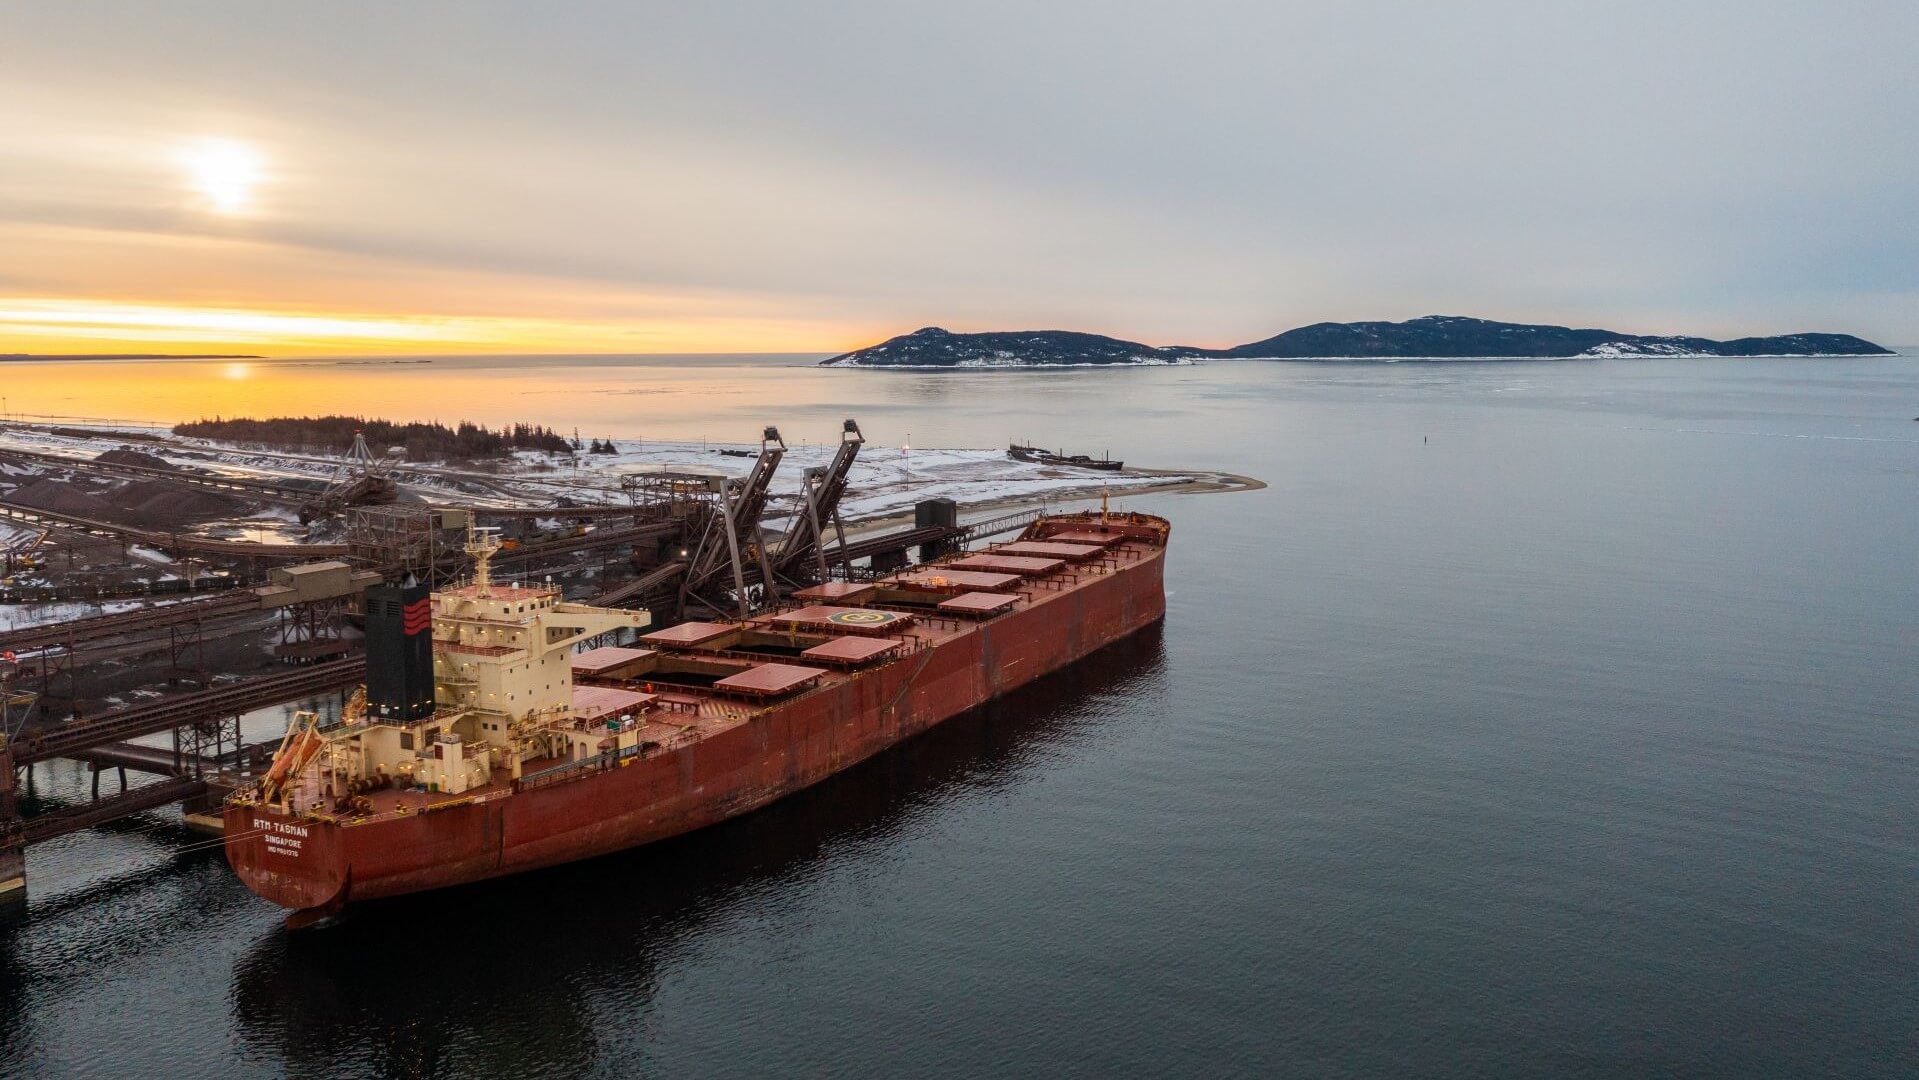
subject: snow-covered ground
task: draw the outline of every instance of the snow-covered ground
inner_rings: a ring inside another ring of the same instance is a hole
[[[1003,350],[988,356],[971,357],[950,363],[924,364],[892,363],[866,363],[856,359],[843,360],[831,365],[837,367],[861,367],[884,370],[1022,369],[1099,368],[1118,368],[1140,366],[1191,366],[1201,361],[1190,357],[1155,355],[1135,355],[1123,361],[1054,362],[1042,360],[1029,360],[1017,353]]]
[[[12,544],[23,543],[39,534],[40,529],[22,524],[0,520],[0,549]]]
[[[0,630],[6,630],[62,623],[78,619],[107,614],[113,614],[153,606],[152,602],[144,599],[131,599],[100,602],[66,601],[26,604],[0,604]]]
[[[863,446],[851,471],[840,513],[848,520],[883,517],[911,510],[919,500],[950,497],[965,507],[1012,499],[1036,501],[1070,492],[1085,492],[1109,485],[1116,490],[1189,482],[1190,476],[1136,476],[1089,469],[1043,465],[1011,459],[1004,450]],[[579,467],[563,466],[554,474],[525,473],[551,461],[547,454],[517,454],[520,475],[546,493],[614,499],[622,476],[659,471],[689,471],[743,477],[755,459],[718,452],[757,448],[701,446],[695,443],[615,443],[620,452],[614,455],[578,455]],[[784,455],[772,486],[775,513],[797,507],[804,470],[829,465],[838,448],[829,445],[792,447]]]
[[[563,496],[581,502],[625,502],[620,482],[625,475],[654,471],[682,471],[741,477],[751,468],[756,445],[616,440],[617,454],[518,452],[505,461],[472,465],[419,462],[399,466],[394,477],[429,501],[482,505],[541,505]],[[1106,486],[1116,492],[1185,483],[1197,478],[1189,475],[1139,475],[1017,461],[1002,449],[902,448],[864,445],[852,471],[840,512],[847,521],[894,515],[927,498],[950,497],[964,508],[1007,500],[1038,501],[1067,494],[1095,492]],[[178,464],[212,469],[235,476],[330,479],[339,461],[317,456],[268,452],[197,439],[173,439],[165,443],[137,441],[136,449]],[[830,444],[789,447],[773,482],[774,514],[796,507],[804,469],[829,464],[837,448]],[[0,445],[87,460],[114,445],[110,437],[85,440],[38,430],[14,428],[0,431]],[[291,517],[287,512],[268,510],[255,517]]]
[[[1590,347],[1577,355],[1587,358],[1647,358],[1660,357],[1683,358],[1704,358],[1716,355],[1672,343],[1658,342],[1609,342]]]

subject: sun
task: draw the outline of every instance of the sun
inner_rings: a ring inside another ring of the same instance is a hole
[[[239,214],[252,205],[254,189],[262,178],[263,164],[261,156],[250,146],[231,139],[207,139],[194,144],[181,153],[180,162],[186,171],[188,182],[205,200],[208,207],[216,213]]]

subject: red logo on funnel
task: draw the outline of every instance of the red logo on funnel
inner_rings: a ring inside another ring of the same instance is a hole
[[[430,599],[423,598],[405,606],[403,610],[403,631],[405,635],[412,636],[429,630],[431,626],[431,614]]]

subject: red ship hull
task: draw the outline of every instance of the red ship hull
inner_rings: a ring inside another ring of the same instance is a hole
[[[341,904],[457,885],[585,859],[670,838],[753,810],[849,767],[901,741],[1153,624],[1164,616],[1163,548],[1146,557],[848,681],[773,706],[737,727],[683,748],[644,757],[575,781],[359,825],[290,816],[259,805],[230,804],[224,813],[229,863],[253,892],[291,909],[335,909]]]

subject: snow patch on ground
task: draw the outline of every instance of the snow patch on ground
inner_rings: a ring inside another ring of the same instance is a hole
[[[1145,366],[1185,366],[1195,364],[1194,360],[1182,357],[1146,356],[1135,355],[1124,361],[1063,363],[1039,361],[1029,361],[1018,355],[1002,351],[991,357],[977,357],[960,360],[950,366],[956,368],[1075,368]],[[898,367],[906,367],[918,365],[884,365]],[[852,364],[847,366],[880,366]]]
[[[16,629],[62,623],[78,619],[107,614],[114,614],[150,606],[147,601],[138,599],[102,602],[64,601],[24,604],[0,604],[0,629]]]
[[[1694,358],[1710,357],[1716,354],[1701,352],[1678,345],[1658,342],[1608,342],[1590,348],[1577,355],[1586,358],[1631,358],[1654,357]]]
[[[1000,351],[991,356],[972,357],[946,364],[865,363],[855,358],[835,363],[834,367],[863,367],[875,370],[1032,369],[1095,368],[1121,368],[1135,366],[1190,366],[1199,362],[1195,359],[1185,357],[1135,355],[1124,361],[1098,362],[1089,361],[1066,363],[1028,360],[1015,353]]]

